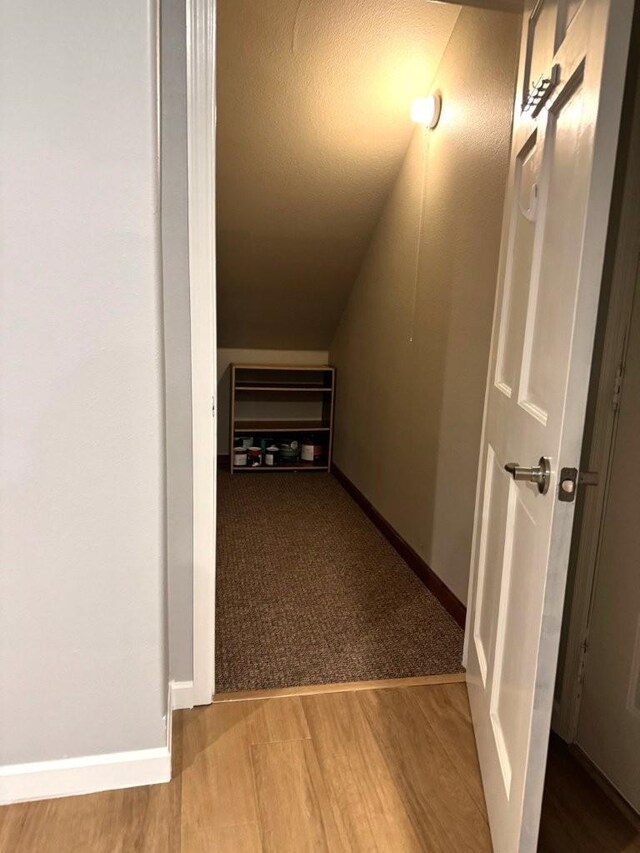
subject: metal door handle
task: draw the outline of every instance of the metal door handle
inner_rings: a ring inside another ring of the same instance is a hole
[[[551,468],[549,458],[541,456],[538,465],[531,467],[525,467],[513,462],[509,463],[504,466],[505,471],[512,475],[513,480],[531,482],[537,484],[539,492],[545,495],[549,488]]]

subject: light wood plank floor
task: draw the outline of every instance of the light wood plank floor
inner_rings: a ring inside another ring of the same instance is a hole
[[[422,851],[438,853],[483,853],[491,848],[464,683],[455,683],[224,702],[174,715],[174,778],[170,784],[0,808],[0,852],[7,853],[228,853],[330,851]],[[580,802],[586,795],[562,800],[562,784],[552,800],[543,836],[546,851],[616,853],[638,849],[632,836],[620,828],[615,812],[608,811],[589,793],[589,830],[571,829],[571,823],[581,824]]]

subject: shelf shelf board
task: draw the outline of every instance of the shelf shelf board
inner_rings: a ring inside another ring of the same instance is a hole
[[[275,371],[275,370],[296,372],[319,371],[334,371],[334,367],[330,365],[298,365],[276,364],[259,364],[233,363],[231,366],[237,370],[268,371]]]
[[[284,433],[293,432],[318,432],[322,431],[326,432],[330,431],[330,427],[326,422],[318,421],[290,420],[236,420],[234,424],[234,433],[243,433],[256,432],[260,433],[269,432],[280,432]]]
[[[326,464],[318,464],[310,462],[299,462],[292,465],[267,466],[263,465],[254,467],[250,466],[233,466],[233,472],[267,472],[290,471],[328,471],[330,467]]]
[[[235,390],[239,392],[245,391],[249,391],[289,392],[302,392],[307,393],[311,392],[316,393],[316,392],[329,393],[333,390],[331,387],[316,385],[308,385],[304,386],[298,385],[289,385],[285,384],[275,385],[271,384],[267,385],[257,384],[246,385],[241,383],[236,383]]]

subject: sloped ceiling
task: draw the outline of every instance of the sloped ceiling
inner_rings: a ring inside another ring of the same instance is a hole
[[[399,170],[413,129],[408,117],[412,98],[426,94],[461,7],[418,0],[218,0],[217,135],[217,231],[219,346],[294,349],[318,349],[328,347],[383,203]]]

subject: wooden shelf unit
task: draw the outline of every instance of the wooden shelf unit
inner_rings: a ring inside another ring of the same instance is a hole
[[[230,473],[276,471],[329,471],[331,467],[332,450],[335,388],[335,368],[328,365],[276,365],[230,364]],[[233,465],[234,449],[245,434],[273,436],[278,444],[287,437],[302,439],[307,434],[318,434],[318,440],[324,444],[324,454],[319,462],[284,463],[274,467],[262,465],[254,467]],[[321,418],[310,419],[306,417],[281,419],[253,417],[238,417],[238,407],[252,402],[257,409],[264,404],[279,405],[286,403],[288,410],[296,407],[309,409],[309,405],[315,405]]]

